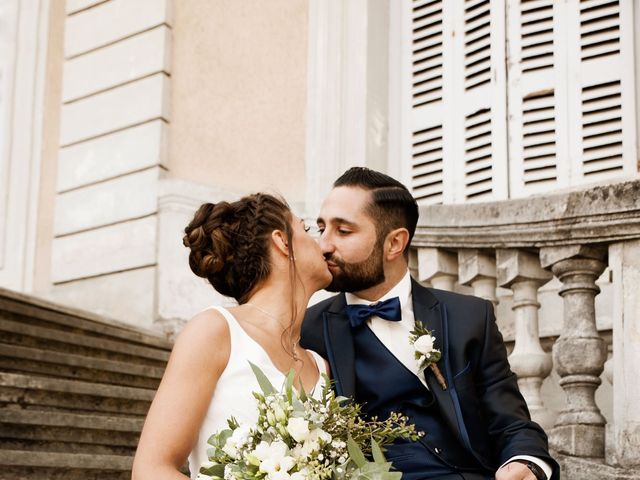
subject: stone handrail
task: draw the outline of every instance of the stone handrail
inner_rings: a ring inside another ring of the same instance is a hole
[[[518,248],[605,243],[640,237],[640,179],[621,183],[597,186],[586,189],[506,201],[472,204],[425,206],[420,207],[420,218],[412,244],[415,247],[466,248]]]
[[[529,405],[533,418],[549,430],[551,443],[558,452],[570,458],[601,458],[608,464],[633,468],[640,466],[640,389],[634,376],[635,363],[640,362],[640,338],[632,333],[640,329],[640,178],[613,184],[590,186],[582,189],[512,200],[473,204],[422,206],[411,250],[410,267],[418,280],[434,287],[450,290],[457,284],[471,287],[476,295],[498,304],[497,286],[513,291],[515,342],[510,361],[523,394]],[[541,385],[551,372],[551,360],[540,346],[538,322],[538,289],[553,277],[559,281],[564,308],[562,333],[553,346],[553,364],[565,394],[565,405],[556,419],[552,418],[543,404],[540,394]],[[595,282],[607,267],[611,268],[614,289],[612,314],[614,419],[605,442],[605,421],[596,403],[595,396],[607,356],[607,346],[596,327],[595,298],[601,290]]]

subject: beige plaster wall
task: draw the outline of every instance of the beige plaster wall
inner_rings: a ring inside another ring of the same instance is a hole
[[[62,77],[64,58],[64,40],[65,0],[52,0],[49,5],[49,23],[46,65],[46,76],[47,80],[45,89],[42,149],[42,159],[40,177],[40,188],[38,204],[38,215],[33,288],[34,292],[45,292],[49,290],[51,279],[51,250],[52,246],[57,172],[57,161],[59,150],[60,115],[62,91]]]
[[[307,0],[242,0],[190,0],[174,2],[174,18],[172,64],[172,85],[169,173],[173,177],[189,180],[234,191],[277,190],[291,202],[304,201],[304,158],[308,7]]]

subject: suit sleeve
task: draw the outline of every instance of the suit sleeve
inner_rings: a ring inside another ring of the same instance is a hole
[[[554,472],[552,479],[559,479],[559,468],[556,462],[549,456],[547,436],[540,426],[532,421],[525,401],[518,388],[516,375],[511,371],[503,338],[497,327],[492,303],[485,301],[485,329],[484,342],[481,348],[476,384],[482,407],[488,423],[488,433],[493,438],[500,465],[516,455],[528,455],[540,458],[551,465]]]

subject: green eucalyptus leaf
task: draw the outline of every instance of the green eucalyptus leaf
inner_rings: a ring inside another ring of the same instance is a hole
[[[200,469],[200,473],[213,477],[225,478],[224,477],[224,471],[225,465],[223,464],[217,464],[207,468],[202,468]]]
[[[295,376],[295,372],[292,368],[287,375],[285,383],[285,391],[287,398],[288,402],[291,403],[293,398],[293,385]]]
[[[250,365],[261,389],[265,395],[277,394],[277,391],[260,368],[251,362],[249,362]]]
[[[371,441],[371,445],[372,455],[375,463],[380,464],[387,462],[377,442],[373,439]]]
[[[347,447],[349,455],[354,462],[358,468],[361,468],[368,463],[362,451],[358,445],[353,439],[354,438],[349,437],[347,441]]]

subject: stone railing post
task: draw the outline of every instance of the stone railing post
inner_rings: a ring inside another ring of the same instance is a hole
[[[538,288],[552,279],[552,274],[541,267],[539,256],[520,250],[501,250],[496,251],[497,263],[497,278],[499,286],[513,290],[513,304],[515,331],[515,344],[509,359],[513,371],[517,374],[519,387],[527,403],[533,419],[545,429],[552,428],[555,416],[545,408],[540,394],[541,385],[552,369],[552,357],[542,349],[539,338],[538,311],[540,307],[538,300]]]
[[[432,287],[432,284],[428,281],[420,279],[419,265],[418,258],[418,250],[413,248],[408,251],[409,253],[408,266],[411,276],[423,286],[426,287]]]
[[[612,440],[616,463],[624,467],[639,467],[640,463],[640,382],[638,376],[638,365],[640,365],[640,239],[612,244],[609,249],[609,264],[612,270],[614,287],[613,310],[613,415]]]
[[[468,285],[472,287],[476,296],[489,300],[496,307],[498,303],[496,292],[496,266],[494,257],[476,249],[462,249],[458,251],[459,275],[459,283],[463,285]]]
[[[596,330],[595,305],[595,296],[601,291],[595,282],[605,268],[606,250],[576,245],[563,247],[547,247],[540,250],[541,265],[546,268],[550,267],[562,284],[559,294],[563,297],[564,309],[564,322],[561,335],[553,346],[553,357],[556,370],[560,377],[560,384],[566,393],[565,404],[558,417],[550,436],[553,447],[561,453],[582,457],[604,457],[604,434],[606,421],[595,402],[595,391],[601,382],[600,378],[607,355],[607,346]]]
[[[434,288],[443,290],[452,291],[454,290],[455,283],[458,277],[458,261],[457,256],[453,253],[436,248],[417,248],[418,276],[419,282],[429,282]]]

